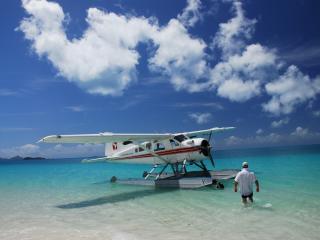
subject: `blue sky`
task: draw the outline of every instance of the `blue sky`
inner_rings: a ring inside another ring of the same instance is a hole
[[[262,1],[226,1],[210,0],[168,1],[116,0],[112,1],[94,0],[72,1],[16,0],[4,2],[1,10],[0,101],[0,156],[7,157],[15,155],[40,155],[51,157],[97,155],[101,154],[103,147],[99,145],[50,145],[36,144],[37,140],[47,135],[56,134],[111,132],[177,132],[202,129],[218,126],[236,126],[236,130],[214,136],[215,148],[229,148],[320,143],[320,105],[319,101],[320,85],[320,33],[318,28],[320,3],[314,0]]]

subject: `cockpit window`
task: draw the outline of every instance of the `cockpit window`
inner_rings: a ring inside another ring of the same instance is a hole
[[[175,141],[172,139],[170,139],[170,143],[172,147],[176,147],[180,145]]]
[[[186,136],[185,136],[181,134],[182,135],[177,135],[173,138],[179,142],[181,142],[187,139]]]

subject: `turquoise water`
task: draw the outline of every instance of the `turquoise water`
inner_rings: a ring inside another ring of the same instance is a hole
[[[238,168],[244,160],[249,162],[251,171],[255,172],[261,184],[261,192],[254,194],[256,202],[247,208],[241,204],[239,193],[232,192],[232,182],[225,183],[225,190],[216,190],[209,187],[196,190],[157,190],[150,187],[117,185],[108,183],[113,174],[121,178],[132,177],[140,177],[144,170],[148,170],[151,166],[143,165],[97,164],[81,164],[79,159],[65,159],[21,161],[0,161],[0,240],[20,239],[171,239],[302,239],[320,239],[320,182],[319,178],[320,168],[320,145],[313,146],[243,150],[216,151],[215,157],[217,169]]]

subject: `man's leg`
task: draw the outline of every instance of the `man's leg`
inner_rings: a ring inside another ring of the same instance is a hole
[[[247,197],[246,196],[242,196],[242,202],[243,204],[247,204]]]
[[[253,203],[253,193],[251,193],[248,197],[251,203]]]

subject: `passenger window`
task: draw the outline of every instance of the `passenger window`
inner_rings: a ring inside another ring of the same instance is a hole
[[[151,143],[149,141],[146,145],[146,147],[149,151],[151,148]]]
[[[139,147],[139,152],[141,152],[145,150],[141,147]]]
[[[166,150],[165,149],[165,148],[163,144],[161,143],[156,143],[155,146],[154,151]]]

